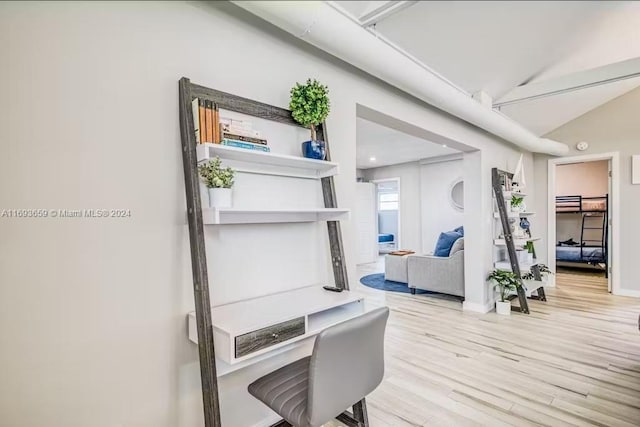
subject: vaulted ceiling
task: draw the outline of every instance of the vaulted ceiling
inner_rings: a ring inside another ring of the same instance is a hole
[[[514,2],[490,1],[342,1],[333,2],[369,29],[415,58],[470,95],[482,90],[492,98],[494,107],[539,135],[545,134],[583,114],[639,86],[640,76],[640,56],[640,2],[600,1]]]

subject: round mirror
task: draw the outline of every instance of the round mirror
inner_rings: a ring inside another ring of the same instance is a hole
[[[450,192],[450,202],[454,208],[460,211],[464,211],[464,183],[462,179],[455,181],[451,187]]]

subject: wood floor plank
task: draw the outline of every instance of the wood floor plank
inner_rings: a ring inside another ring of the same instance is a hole
[[[547,289],[547,302],[530,300],[531,315],[514,313],[510,316],[462,312],[459,300],[445,296],[417,295],[380,291],[355,284],[351,287],[366,293],[374,303],[387,305],[391,308],[385,347],[387,372],[381,386],[367,398],[371,427],[460,426],[530,426],[534,425],[561,426],[640,426],[640,335],[637,322],[640,311],[640,299],[613,296],[608,293],[605,279],[593,273],[561,273],[556,276],[557,287]],[[359,266],[360,276],[382,271],[382,263]]]

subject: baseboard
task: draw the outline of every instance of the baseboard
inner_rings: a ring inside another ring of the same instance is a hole
[[[465,300],[463,303],[463,311],[466,311],[482,313],[487,313],[493,310],[495,306],[495,302],[491,302],[484,304],[475,303],[470,301]]]
[[[633,297],[640,298],[640,290],[620,289],[619,289],[615,292],[613,292],[614,295],[623,296]]]

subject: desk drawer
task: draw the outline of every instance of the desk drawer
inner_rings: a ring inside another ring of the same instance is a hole
[[[305,332],[305,324],[304,317],[300,317],[289,321],[274,325],[255,331],[235,337],[235,357],[238,358],[285,341],[304,334]]]

